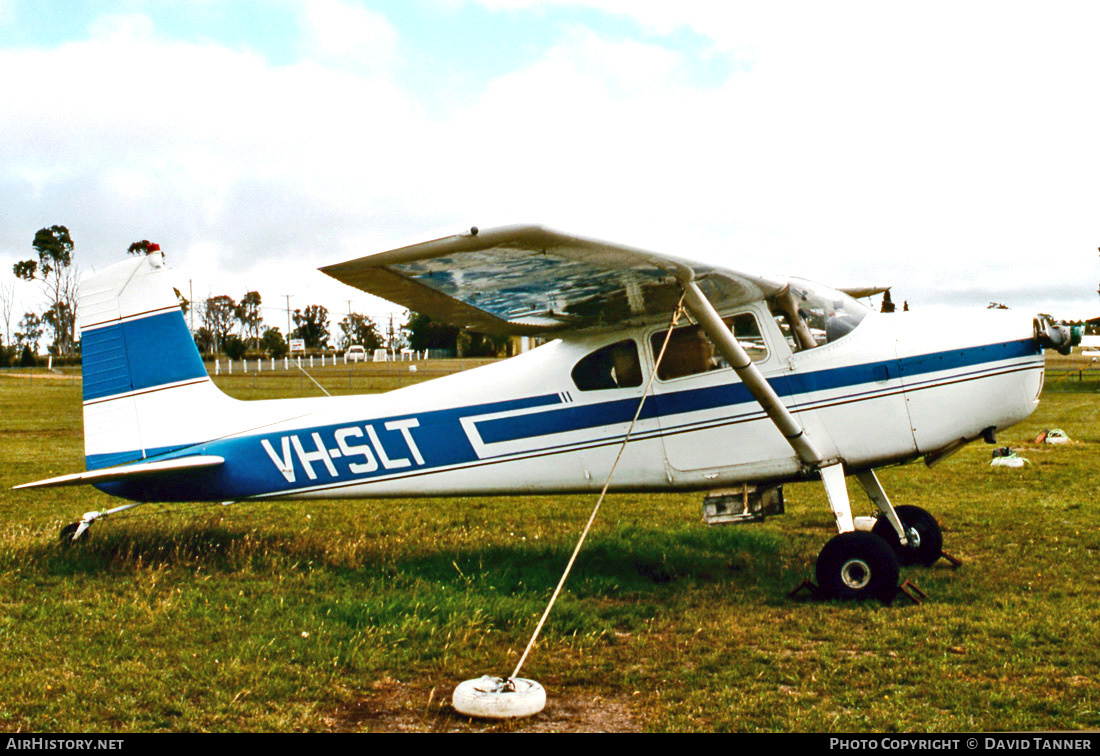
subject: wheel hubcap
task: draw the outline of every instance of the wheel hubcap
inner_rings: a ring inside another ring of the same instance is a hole
[[[869,583],[871,579],[871,570],[867,562],[860,559],[850,559],[844,563],[841,569],[841,578],[846,587],[851,589],[858,590],[865,588]]]
[[[908,547],[914,551],[919,550],[921,543],[920,534],[913,528],[908,528],[906,532]]]

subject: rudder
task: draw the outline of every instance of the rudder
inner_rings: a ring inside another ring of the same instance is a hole
[[[231,401],[212,384],[186,323],[175,292],[167,281],[163,255],[156,252],[137,258],[127,259],[87,278],[80,285],[79,312],[82,337],[83,391],[86,466],[90,470],[145,459],[201,441],[204,434],[202,417],[209,417],[219,403]]]

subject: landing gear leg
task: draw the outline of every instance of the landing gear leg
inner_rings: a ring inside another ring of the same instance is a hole
[[[845,480],[844,468],[842,463],[836,463],[831,465],[821,467],[819,471],[830,506],[836,519],[838,529],[841,534],[855,530],[854,523]]]
[[[85,512],[80,521],[76,523],[72,523],[62,528],[60,532],[60,539],[62,543],[69,543],[77,541],[83,538],[93,522],[113,514],[139,506],[141,502],[137,502],[102,511]]]

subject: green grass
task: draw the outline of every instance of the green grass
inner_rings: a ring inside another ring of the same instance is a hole
[[[964,560],[962,568],[903,569],[930,597],[924,604],[846,605],[787,599],[786,593],[812,574],[817,553],[830,535],[832,518],[819,485],[787,486],[787,514],[761,524],[709,529],[700,523],[700,495],[614,495],[608,498],[570,581],[523,673],[547,686],[551,704],[540,717],[508,725],[471,724],[449,711],[450,692],[464,678],[512,672],[595,500],[585,496],[240,504],[227,507],[149,506],[95,525],[87,543],[63,549],[56,532],[84,512],[116,503],[91,489],[11,492],[12,484],[83,469],[79,383],[7,379],[0,387],[0,726],[7,731],[502,729],[623,729],[727,731],[919,731],[1056,730],[1100,727],[1100,656],[1094,630],[1100,585],[1100,520],[1096,513],[1098,414],[1093,392],[1049,387],[1035,416],[1000,436],[1032,462],[1020,471],[989,467],[989,446],[974,444],[930,470],[920,463],[883,471],[881,477],[894,502],[924,506],[942,522],[946,550]],[[217,379],[224,389],[243,397],[303,393],[290,377],[270,387],[238,375]],[[1049,426],[1065,429],[1075,444],[1040,448],[1029,441]],[[853,488],[860,514],[869,509]]]

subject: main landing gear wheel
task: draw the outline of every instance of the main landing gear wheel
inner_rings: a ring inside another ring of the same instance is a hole
[[[902,566],[917,564],[929,567],[936,562],[942,554],[943,541],[941,529],[931,514],[917,506],[902,505],[894,508],[910,541],[906,546],[902,546],[895,530],[885,517],[879,517],[871,532],[880,537],[890,546]]]
[[[897,591],[899,580],[899,565],[893,551],[881,537],[860,530],[840,534],[831,539],[820,552],[816,566],[816,575],[819,588],[826,597],[844,600],[864,600],[876,598],[889,603]]]

